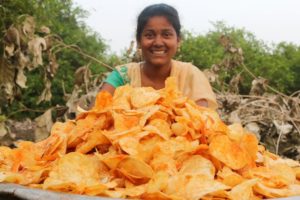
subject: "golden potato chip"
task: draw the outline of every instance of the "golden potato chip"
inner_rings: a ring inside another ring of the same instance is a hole
[[[59,159],[57,164],[54,167],[49,174],[49,177],[45,180],[43,185],[43,189],[53,189],[63,191],[69,190],[80,193],[84,193],[86,188],[88,192],[90,187],[96,187],[97,191],[99,188],[106,189],[106,186],[105,186],[99,182],[100,177],[98,171],[98,167],[97,162],[85,155],[76,152],[72,152],[65,155]],[[89,192],[93,193],[92,191]]]
[[[160,107],[159,105],[156,105],[147,107],[146,108],[142,110],[145,112],[145,115],[141,117],[139,125],[141,126],[139,127],[143,127],[146,124],[148,119],[158,111],[159,111]]]
[[[211,154],[212,155],[216,158],[224,163],[231,168],[236,170],[240,169],[246,165],[249,161],[247,158],[247,154],[238,144],[238,143],[233,142],[229,139],[227,135],[219,135],[214,137],[209,145],[209,150]]]
[[[127,178],[132,182],[135,183],[139,183],[139,184],[148,182],[152,177],[154,173],[151,167],[147,164],[141,160],[132,157],[128,157],[120,161],[117,167],[118,171],[119,171]]]
[[[168,140],[170,132],[159,131],[161,130],[157,127],[153,125],[146,125],[143,129],[144,131],[148,131],[149,133],[156,134],[162,138],[162,139],[167,140]]]
[[[109,92],[105,91],[102,91],[97,94],[94,107],[93,106],[92,111],[100,111],[112,105],[112,96]]]
[[[172,133],[170,128],[170,124],[164,120],[160,119],[152,119],[154,120],[150,120],[149,125],[155,126],[159,131],[161,135],[165,135],[166,138],[169,138],[170,137]]]
[[[141,108],[147,106],[154,105],[161,97],[161,96],[157,91],[150,87],[145,87],[143,88],[136,88],[132,91],[131,98],[131,103],[134,108]]]
[[[128,155],[121,154],[117,155],[105,155],[107,156],[96,154],[100,159],[102,161],[107,165],[110,169],[115,170],[119,164],[122,160],[128,157]]]
[[[173,133],[177,136],[183,136],[187,134],[188,130],[187,126],[182,123],[178,122],[177,123],[173,123],[171,126],[171,129]]]
[[[296,179],[295,173],[294,173],[293,169],[285,164],[276,164],[269,168],[267,167],[259,167],[251,169],[245,173],[244,173],[246,177],[253,178],[258,178],[262,179],[262,181],[266,186],[275,187],[281,187],[295,183]]]
[[[129,85],[124,85],[126,86],[118,87],[117,87],[114,93],[113,100],[113,108],[116,109],[120,109],[127,110],[131,109],[130,99],[131,93],[133,90],[133,88]]]
[[[295,174],[297,179],[300,179],[300,167],[296,167],[292,168]]]
[[[239,123],[235,123],[228,126],[229,131],[228,132],[228,137],[232,140],[238,142],[240,142],[242,138],[245,133],[245,132],[241,124]]]
[[[252,179],[245,181],[239,184],[233,188],[231,190],[229,193],[230,199],[235,200],[248,200],[252,198],[254,196],[252,188],[258,181],[258,179]]]
[[[218,170],[217,176],[221,178],[221,182],[225,184],[226,185],[233,187],[243,182],[244,180],[244,178],[240,175],[237,173],[233,171],[229,168],[225,166],[219,171]]]
[[[148,182],[147,187],[146,189],[147,193],[152,194],[154,193],[163,191],[167,186],[169,177],[169,174],[167,172],[163,171],[158,171],[160,172],[155,173],[151,180]]]
[[[285,197],[289,196],[289,189],[285,187],[283,188],[276,188],[268,187],[263,184],[259,182],[254,185],[253,190],[257,193],[262,195],[268,198],[274,198]]]
[[[87,140],[76,146],[76,150],[74,151],[79,152],[84,154],[87,153],[97,146],[100,145],[110,144],[110,142],[103,134],[101,130],[96,130],[98,129],[94,130],[89,133],[88,134]]]
[[[163,171],[171,175],[174,175],[178,173],[177,166],[176,168],[176,164],[175,160],[169,155],[161,154],[156,156],[151,160],[150,165],[156,173],[157,172]]]
[[[141,146],[138,139],[134,137],[124,137],[119,140],[119,144],[122,150],[132,156],[138,156],[139,152],[143,151],[142,150]]]
[[[240,138],[242,139],[238,142],[240,142],[240,146],[249,154],[252,159],[252,160],[254,163],[257,158],[258,146],[258,141],[255,135],[254,134],[246,133]]]
[[[206,176],[197,175],[189,178],[190,177],[182,176],[178,176],[170,179],[169,182],[168,186],[166,190],[166,194],[172,194],[176,196],[182,197],[186,199],[193,200],[197,200],[208,194],[215,192],[229,189],[230,187],[227,186],[219,182],[206,177]]]
[[[135,127],[138,126],[140,119],[140,114],[136,115],[126,115],[122,113],[120,113],[114,112],[113,115],[114,122],[114,126],[115,130],[120,131],[124,131]]]
[[[160,111],[155,112],[149,119],[151,121],[155,119],[159,119],[163,120],[167,122],[169,122],[170,118],[168,113],[164,112],[159,110]]]
[[[209,179],[213,180],[215,175],[215,168],[211,161],[206,159],[199,155],[194,155],[190,157],[190,158],[183,162],[183,163],[179,171],[179,174],[182,175],[186,175],[191,176],[200,175],[205,176]]]
[[[86,139],[87,135],[87,133],[93,129],[93,127],[99,116],[97,114],[93,113],[89,113],[85,118],[77,120],[76,122],[76,126],[74,128],[71,132],[68,138],[68,147],[70,148],[74,148],[80,143]]]

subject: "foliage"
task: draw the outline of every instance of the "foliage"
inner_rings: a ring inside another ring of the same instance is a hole
[[[203,35],[196,35],[186,31],[183,35],[183,40],[177,58],[185,61],[192,62],[201,69],[206,69],[210,67],[214,64],[220,63],[224,57],[228,56],[228,52],[225,51],[221,43],[220,38],[224,36],[228,37],[234,46],[242,49],[244,61],[243,62],[249,69],[252,72],[258,77],[263,77],[268,80],[270,85],[285,93],[290,94],[300,89],[299,87],[300,77],[296,75],[299,74],[300,58],[300,47],[293,44],[282,43],[270,46],[259,40],[251,33],[245,30],[227,26],[221,22],[214,23],[214,29]],[[231,79],[241,73],[243,78],[239,87],[241,92],[248,95],[253,77],[249,76],[239,64],[233,71],[225,70],[219,75],[223,77],[223,84],[229,84]],[[220,90],[220,85],[216,87]]]
[[[0,110],[6,115],[13,113],[18,113],[14,117],[28,117],[27,113],[18,112],[29,108],[38,112],[31,112],[31,117],[35,117],[48,108],[58,105],[65,105],[66,101],[66,93],[71,93],[74,87],[74,74],[76,69],[88,63],[92,73],[100,74],[106,70],[103,65],[91,61],[90,57],[100,60],[104,58],[105,49],[107,48],[102,39],[98,34],[90,30],[81,20],[85,17],[87,13],[81,9],[73,5],[71,0],[62,1],[60,0],[17,0],[13,1],[7,0],[1,0],[0,3],[0,31],[0,55],[5,57],[4,46],[4,39],[8,29],[14,25],[22,24],[24,20],[27,16],[33,16],[36,24],[34,30],[35,37],[43,38],[47,36],[54,38],[61,42],[58,49],[50,45],[57,45],[57,43],[49,44],[54,52],[55,60],[60,67],[59,67],[55,76],[51,78],[52,85],[51,87],[52,97],[49,102],[43,102],[37,104],[38,98],[41,94],[44,88],[45,73],[47,69],[45,65],[51,63],[48,56],[43,53],[42,58],[45,61],[43,67],[32,70],[24,69],[24,73],[27,78],[26,88],[16,87],[18,94],[15,93],[19,101],[2,102]],[[46,34],[40,31],[44,27],[49,28],[50,33]],[[25,39],[25,45],[19,50],[23,51],[28,47]],[[3,59],[1,61],[3,67]],[[71,44],[69,45],[61,45],[64,44]]]

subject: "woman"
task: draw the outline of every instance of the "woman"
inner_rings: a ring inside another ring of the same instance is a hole
[[[171,6],[164,4],[155,4],[147,7],[142,11],[138,17],[137,24],[136,38],[138,46],[141,50],[144,61],[140,63],[131,63],[119,66],[108,76],[101,89],[109,92],[113,94],[116,88],[122,85],[129,84],[134,87],[152,87],[155,89],[159,89],[164,88],[165,79],[170,76],[175,76],[177,79],[178,87],[182,94],[196,101],[197,104],[201,106],[210,107],[214,109],[217,108],[215,96],[208,81],[202,72],[196,67],[189,63],[180,62],[172,59],[176,53],[181,41],[180,32],[181,25],[177,11]]]

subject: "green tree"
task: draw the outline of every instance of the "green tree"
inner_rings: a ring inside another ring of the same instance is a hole
[[[201,69],[209,68],[214,64],[220,63],[226,56],[226,52],[220,42],[221,35],[229,37],[235,47],[243,49],[244,65],[258,77],[263,77],[269,80],[269,84],[281,91],[289,94],[299,89],[299,80],[297,73],[299,74],[299,68],[300,64],[299,59],[299,46],[283,43],[271,46],[256,38],[254,34],[245,30],[228,26],[220,21],[214,24],[214,28],[204,35],[196,35],[186,31],[184,34],[182,43],[178,58],[184,61],[192,62]],[[231,71],[228,71],[223,74],[223,80],[228,84],[231,78],[238,73],[242,73],[243,79],[242,84],[240,89],[242,93],[248,93],[251,87],[252,76],[249,76],[241,66],[238,66]]]
[[[37,100],[43,89],[43,69],[39,68],[26,73],[27,77],[27,84],[28,88],[22,90],[22,94],[17,101],[14,101],[12,105],[6,107],[2,110],[8,113],[12,113],[18,110],[23,106],[36,110],[42,110],[55,105],[64,105],[65,101],[63,93],[62,81],[67,92],[71,94],[74,84],[74,72],[80,67],[89,63],[90,68],[93,73],[101,73],[107,70],[103,65],[93,62],[87,57],[79,53],[82,52],[99,60],[104,60],[105,51],[107,47],[100,35],[94,32],[84,24],[83,19],[87,16],[87,12],[78,7],[73,4],[72,0],[13,0],[0,0],[0,37],[1,41],[0,50],[1,56],[3,53],[3,37],[6,31],[12,24],[17,23],[21,16],[28,15],[34,17],[37,25],[37,29],[43,25],[49,27],[52,33],[58,36],[64,43],[73,46],[62,48],[56,54],[59,67],[57,73],[52,82],[51,90],[53,95],[50,102],[44,102],[37,104]],[[32,118],[41,113],[31,114]],[[19,114],[19,118],[26,115]]]

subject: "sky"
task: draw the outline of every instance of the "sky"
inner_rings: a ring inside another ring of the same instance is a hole
[[[300,4],[300,0],[159,0],[74,0],[75,5],[79,6],[89,12],[88,17],[84,20],[89,27],[94,31],[100,34],[101,36],[110,47],[110,52],[119,54],[129,47],[131,41],[135,39],[136,20],[140,12],[147,6],[156,3],[166,3],[175,7],[178,11],[183,29],[190,31],[196,34],[204,34],[213,29],[213,23],[219,21],[225,22],[227,26],[232,26],[236,28],[243,28],[247,31],[251,32],[260,40],[262,40],[268,44],[277,43],[282,41],[289,42],[300,45],[300,11],[299,13]]]

